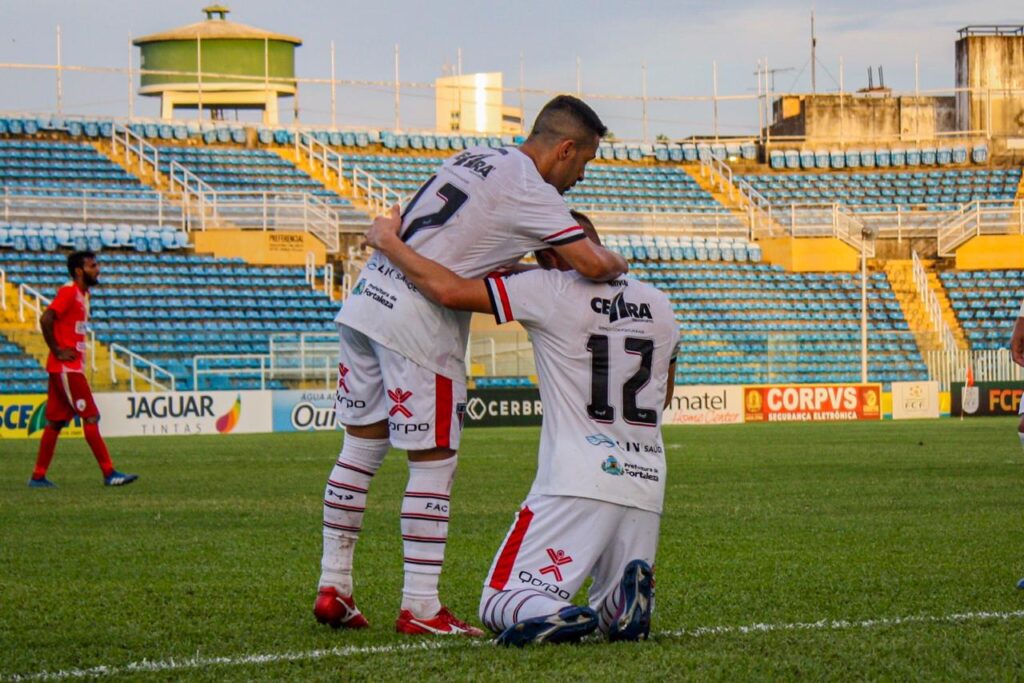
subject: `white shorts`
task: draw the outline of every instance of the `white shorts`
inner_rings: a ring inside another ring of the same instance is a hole
[[[390,428],[390,442],[394,447],[409,450],[424,450],[437,448],[458,449],[465,409],[467,393],[465,379],[455,380],[439,375],[418,365],[401,355],[379,344],[360,332],[339,324],[339,376],[335,399],[336,420],[346,426],[363,426],[387,420]]]
[[[484,599],[495,591],[512,590],[528,587],[547,592],[554,597],[568,602],[589,576],[594,578],[588,596],[589,606],[598,611],[608,595],[618,587],[625,567],[631,560],[642,559],[654,567],[660,524],[660,514],[591,499],[565,496],[530,495],[525,501],[495,558],[484,584]]]

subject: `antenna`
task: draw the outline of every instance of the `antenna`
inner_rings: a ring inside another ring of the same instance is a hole
[[[883,69],[882,65],[878,66],[879,85],[880,89],[885,87],[884,80]]]
[[[868,90],[874,90],[873,79],[873,70],[870,65],[867,70],[868,70]]]
[[[810,60],[812,69],[811,74],[812,94],[816,94],[816,43],[814,10],[812,8],[811,13],[811,56]]]

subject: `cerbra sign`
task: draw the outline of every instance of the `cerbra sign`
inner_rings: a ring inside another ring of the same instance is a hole
[[[489,426],[535,426],[541,424],[543,411],[538,388],[527,388],[525,389],[477,389],[469,391],[464,420],[464,427]]]

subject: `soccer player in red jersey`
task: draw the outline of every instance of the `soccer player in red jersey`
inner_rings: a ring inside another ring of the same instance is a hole
[[[97,428],[100,416],[84,373],[88,311],[89,289],[98,284],[100,268],[94,253],[89,251],[78,251],[68,255],[67,266],[72,281],[60,288],[52,302],[40,318],[40,325],[43,336],[50,350],[47,362],[47,371],[49,375],[48,396],[45,414],[47,422],[42,435],[36,464],[28,486],[36,488],[52,488],[56,486],[45,477],[52,460],[60,431],[76,415],[82,420],[84,435],[102,471],[106,486],[123,486],[135,481],[139,475],[121,473],[114,468],[107,447]]]

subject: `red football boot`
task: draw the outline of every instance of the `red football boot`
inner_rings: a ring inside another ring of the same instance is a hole
[[[481,637],[485,635],[484,631],[468,624],[455,617],[446,607],[442,606],[439,612],[433,617],[426,619],[417,618],[408,610],[401,610],[396,623],[396,632],[414,635],[456,635],[472,637]]]
[[[318,622],[322,624],[327,624],[336,629],[341,627],[353,629],[365,628],[369,626],[368,622],[358,609],[352,596],[341,596],[334,587],[324,586],[319,589],[313,612]]]

